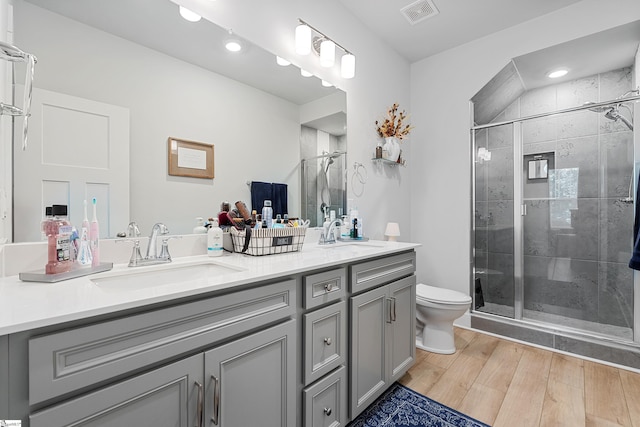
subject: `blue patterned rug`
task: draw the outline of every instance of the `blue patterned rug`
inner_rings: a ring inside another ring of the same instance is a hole
[[[348,427],[414,427],[419,426],[432,427],[490,427],[485,424],[426,397],[396,382],[367,409],[348,425]]]

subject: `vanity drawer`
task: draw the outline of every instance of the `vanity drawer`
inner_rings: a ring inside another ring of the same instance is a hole
[[[322,305],[332,301],[336,301],[344,297],[346,293],[346,273],[345,268],[338,268],[336,269],[327,271],[311,275],[308,275],[303,278],[304,292],[304,307],[308,309]]]
[[[296,280],[288,280],[276,283],[183,304],[33,338],[29,340],[29,404],[35,404],[80,389],[116,379],[130,372],[146,368],[183,354],[205,347],[238,334],[263,327],[267,324],[292,316],[295,312],[296,302]]]
[[[347,382],[346,367],[342,366],[334,372],[330,374],[326,377],[303,390],[304,412],[304,427],[337,427],[344,426],[346,422],[347,408]]]
[[[314,311],[304,315],[305,346],[304,351],[304,384],[308,385],[345,362],[346,350],[346,300]]]
[[[350,289],[353,294],[382,285],[398,279],[415,273],[416,267],[416,255],[414,251],[404,253],[361,263],[350,266]]]

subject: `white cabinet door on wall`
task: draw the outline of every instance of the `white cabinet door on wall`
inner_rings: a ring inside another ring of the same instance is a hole
[[[14,241],[41,241],[40,222],[44,214],[44,207],[53,204],[67,204],[70,221],[77,226],[83,220],[83,199],[91,205],[91,199],[96,196],[101,237],[115,236],[116,232],[125,229],[129,221],[129,110],[122,107],[71,96],[42,89],[33,88],[32,115],[29,122],[28,147],[26,151],[16,150],[14,156]]]

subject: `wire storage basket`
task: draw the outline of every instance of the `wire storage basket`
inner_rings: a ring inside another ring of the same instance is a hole
[[[303,245],[307,227],[286,227],[284,228],[267,228],[238,230],[232,227],[230,232],[232,240],[234,252],[244,253],[250,255],[259,256],[299,251]]]

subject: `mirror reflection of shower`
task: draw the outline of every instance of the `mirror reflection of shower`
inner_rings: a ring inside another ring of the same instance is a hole
[[[609,105],[599,105],[588,109],[591,111],[598,113],[603,113],[604,117],[615,122],[620,122],[627,126],[632,132],[634,128],[632,121],[633,115],[633,109],[626,104],[630,103],[623,101],[627,96],[640,94],[640,90],[636,89],[627,92],[615,99],[623,102],[613,103]],[[620,112],[620,108],[624,108],[628,111],[630,119],[628,119]],[[588,101],[584,105],[597,104],[594,102]]]
[[[333,210],[337,218],[344,214],[345,199],[346,195],[345,184],[346,151],[334,151],[330,153],[323,150],[321,155],[303,159],[301,163],[303,198],[302,215],[305,219],[309,219],[312,227],[322,225],[325,216],[330,216]]]

